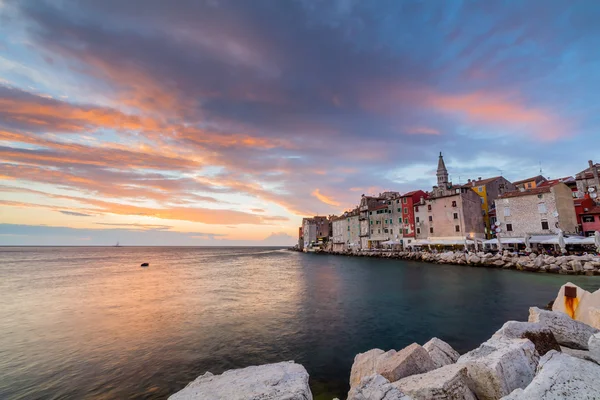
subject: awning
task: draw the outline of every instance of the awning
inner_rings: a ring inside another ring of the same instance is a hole
[[[427,240],[423,239],[410,243],[406,246],[413,246],[434,245],[463,245],[465,244],[465,239],[460,238],[454,239],[436,239],[432,238]],[[466,241],[468,245],[476,243],[470,239]]]
[[[572,236],[570,237],[564,237],[565,244],[587,244],[589,243],[584,243],[585,238],[583,237],[576,236]],[[542,242],[540,243],[543,244],[553,244],[557,245],[559,244],[558,237],[559,236],[556,236]],[[588,244],[594,244],[594,242],[593,238],[590,239],[592,239],[590,243]]]
[[[545,241],[553,239],[559,237],[556,235],[539,235],[535,236],[531,236],[530,240],[528,241],[531,243],[542,243]]]
[[[524,244],[524,238],[507,238],[501,237],[501,240],[502,244]],[[492,245],[492,244],[496,245],[498,244],[498,240],[499,239],[495,238],[493,239],[487,240],[482,243],[485,245]]]
[[[401,244],[401,242],[399,241],[390,240],[383,242],[380,244],[387,245],[394,245]]]

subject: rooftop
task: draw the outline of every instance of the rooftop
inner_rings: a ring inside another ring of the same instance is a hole
[[[537,187],[532,189],[524,190],[523,191],[519,190],[507,192],[503,194],[498,197],[499,199],[519,197],[534,195],[545,193],[551,193],[551,186],[543,186],[541,187]]]
[[[565,177],[557,179],[548,180],[540,184],[539,187],[548,186],[552,186],[558,183],[566,183],[575,182],[575,179],[571,176],[567,177]]]
[[[600,214],[600,206],[595,206],[593,207],[587,211],[581,214],[583,215],[589,215],[594,214],[592,215]]]
[[[464,187],[474,187],[484,185],[488,183],[492,182],[498,179],[502,178],[502,176],[495,176],[495,177],[483,179],[473,180],[470,182],[463,185],[461,186]]]
[[[517,185],[533,181],[537,182],[546,180],[542,175],[538,175],[530,178],[518,181],[513,182],[514,185]]]

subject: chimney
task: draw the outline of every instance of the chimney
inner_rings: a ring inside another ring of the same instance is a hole
[[[478,181],[481,181],[483,179],[480,177],[478,177]]]
[[[471,183],[471,179],[468,179],[468,183]]]

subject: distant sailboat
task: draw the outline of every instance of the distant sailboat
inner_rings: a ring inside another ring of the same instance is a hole
[[[115,246],[116,247],[121,247],[118,241],[117,242]]]

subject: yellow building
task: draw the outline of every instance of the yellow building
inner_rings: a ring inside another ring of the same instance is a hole
[[[521,190],[521,189],[525,190],[532,189],[537,187],[542,183],[546,181],[546,179],[541,175],[539,175],[534,177],[514,182],[513,183],[517,189]]]
[[[494,221],[490,220],[490,212],[494,211],[495,204],[495,200],[502,194],[510,191],[517,190],[516,186],[501,176],[484,179],[479,178],[476,180],[469,179],[467,184],[462,186],[471,188],[476,193],[480,196],[482,212],[485,228],[486,237],[491,238],[492,234],[491,225]]]

